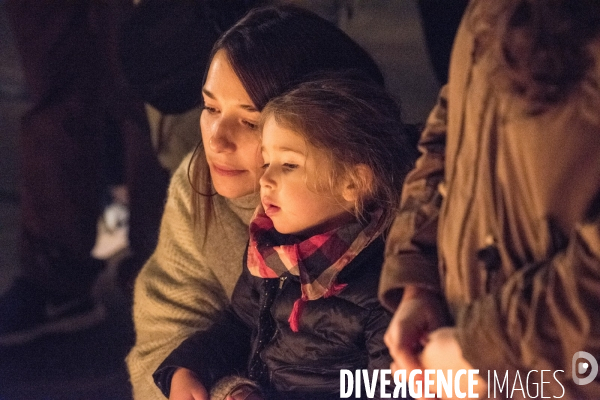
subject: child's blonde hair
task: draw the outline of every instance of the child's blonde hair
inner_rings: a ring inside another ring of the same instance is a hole
[[[348,72],[344,73],[329,73],[299,85],[285,94],[270,101],[262,111],[260,129],[271,116],[279,126],[297,132],[312,146],[324,152],[331,162],[328,180],[331,190],[343,178],[349,179],[358,191],[354,212],[359,219],[363,219],[371,210],[383,209],[382,229],[387,228],[394,217],[399,201],[403,180],[413,163],[415,151],[409,146],[398,105],[381,87],[358,73]],[[364,175],[355,173],[357,165],[366,165],[373,173],[369,183],[364,180]]]

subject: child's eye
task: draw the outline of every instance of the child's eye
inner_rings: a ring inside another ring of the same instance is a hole
[[[245,120],[243,120],[242,123],[248,127],[253,130],[256,130],[258,128],[258,124]]]
[[[268,163],[264,163],[266,164],[263,164],[261,168],[263,169],[267,169],[268,168],[270,164]]]
[[[298,166],[297,164],[285,163],[283,165],[283,169],[286,170],[293,170],[297,168]]]

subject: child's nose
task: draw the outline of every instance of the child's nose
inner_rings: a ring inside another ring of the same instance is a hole
[[[273,172],[271,167],[267,167],[264,172],[259,181],[261,188],[274,188],[275,186],[275,182],[273,178]]]

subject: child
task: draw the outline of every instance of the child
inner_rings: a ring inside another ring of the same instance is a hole
[[[389,369],[391,359],[382,338],[391,317],[378,303],[377,290],[384,249],[383,235],[393,218],[399,199],[401,185],[413,158],[406,144],[398,107],[380,87],[354,75],[324,77],[302,85],[269,103],[261,116],[264,174],[260,180],[261,202],[250,225],[250,241],[244,262],[246,266],[234,290],[231,309],[208,331],[200,332],[183,342],[163,363],[154,375],[156,384],[172,399],[208,399],[207,390],[215,391],[215,383],[223,377],[235,374],[245,375],[259,386],[263,394],[253,393],[251,384],[245,393],[227,398],[327,399],[340,398],[341,370]],[[353,392],[352,397],[368,396],[364,386],[360,394]],[[240,391],[238,386],[224,392]]]

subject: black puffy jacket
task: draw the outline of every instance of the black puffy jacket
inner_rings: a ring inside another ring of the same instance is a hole
[[[380,237],[371,244],[340,272],[337,282],[348,285],[336,296],[308,301],[300,316],[298,333],[291,330],[288,320],[294,303],[301,295],[299,277],[287,274],[279,278],[266,279],[253,276],[245,267],[233,293],[231,308],[207,331],[199,332],[184,341],[159,367],[154,375],[155,381],[165,395],[169,394],[171,377],[177,367],[184,367],[196,372],[206,387],[210,389],[219,378],[238,373],[258,381],[269,399],[338,399],[340,395],[340,370],[372,369],[389,369],[391,359],[382,338],[392,316],[377,301],[377,291],[383,256],[383,241]],[[365,397],[364,386],[360,393]]]

